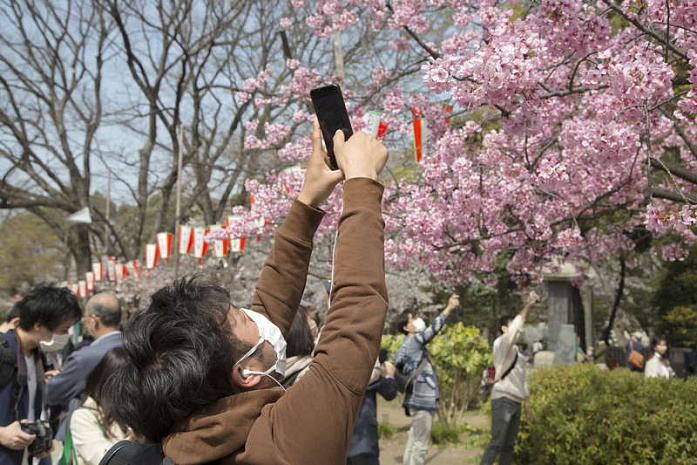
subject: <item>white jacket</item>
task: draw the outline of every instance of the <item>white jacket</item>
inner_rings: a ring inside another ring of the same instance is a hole
[[[499,381],[500,378],[513,363],[518,352],[516,344],[521,336],[525,320],[521,315],[517,315],[509,326],[508,331],[495,340],[493,349],[495,370],[496,370],[496,382],[493,387],[491,396],[492,400],[504,397],[517,402],[522,402],[530,396],[526,375],[525,357],[519,353],[515,366],[504,380]]]
[[[76,465],[98,465],[100,461],[109,449],[115,444],[121,440],[127,439],[126,434],[114,423],[110,430],[110,437],[106,436],[97,411],[97,403],[89,396],[81,407],[74,412],[70,421],[70,428],[76,460]]]
[[[662,377],[668,379],[675,378],[675,373],[671,367],[664,364],[661,355],[657,353],[655,353],[652,358],[647,361],[645,368],[645,377]]]

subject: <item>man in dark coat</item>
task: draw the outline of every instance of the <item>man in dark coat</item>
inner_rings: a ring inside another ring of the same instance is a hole
[[[101,293],[90,298],[85,307],[85,328],[94,341],[70,354],[63,365],[62,370],[47,383],[47,404],[53,408],[68,412],[61,422],[55,437],[60,441],[64,440],[72,413],[80,406],[81,397],[87,378],[103,358],[105,354],[112,349],[124,345],[120,329],[122,315],[119,302],[115,296],[105,293]]]
[[[363,400],[354,429],[352,441],[349,450],[347,465],[379,465],[379,442],[377,415],[377,397],[378,393],[388,401],[393,400],[397,394],[397,386],[394,378],[395,368],[388,360],[381,364],[377,364]],[[380,376],[382,372],[386,373],[384,377]]]
[[[20,315],[19,325],[16,330],[11,330],[0,336],[3,356],[1,373],[10,375],[2,380],[4,384],[0,385],[0,465],[19,465],[23,463],[30,463],[26,448],[34,442],[37,436],[24,433],[19,422],[25,421],[32,422],[40,420],[45,402],[44,393],[44,365],[40,345],[41,341],[47,342],[52,340],[54,334],[66,334],[68,330],[82,315],[77,299],[68,289],[51,286],[38,286],[18,303]],[[41,465],[50,464],[50,451],[36,456],[42,460]]]

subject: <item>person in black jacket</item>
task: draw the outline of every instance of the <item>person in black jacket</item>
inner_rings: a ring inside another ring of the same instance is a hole
[[[378,360],[362,403],[354,429],[352,441],[349,450],[347,465],[379,465],[379,455],[377,409],[377,392],[390,402],[397,396],[397,386],[394,378],[395,368],[393,364],[388,361],[381,362]]]

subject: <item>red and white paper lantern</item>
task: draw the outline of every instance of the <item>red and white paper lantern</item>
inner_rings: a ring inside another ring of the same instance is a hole
[[[94,272],[86,272],[85,275],[85,280],[87,287],[87,291],[90,293],[94,292],[95,288],[95,277]]]
[[[216,240],[214,244],[214,252],[216,258],[222,258],[228,255],[230,248],[230,239],[225,239],[223,240]]]
[[[364,115],[363,119],[364,125],[363,132],[365,132],[376,137],[380,137],[384,135],[387,130],[387,126],[382,120],[382,114],[377,111],[369,111]]]
[[[87,297],[88,293],[86,281],[84,280],[80,280],[79,279],[78,284],[79,293],[81,297]]]
[[[159,256],[159,250],[157,244],[146,244],[144,248],[145,263],[146,269],[150,270],[156,267],[158,262]]]
[[[416,162],[421,163],[425,152],[425,148],[429,138],[429,132],[426,120],[421,115],[419,111],[412,107],[413,122],[414,146]]]
[[[125,265],[121,263],[117,262],[115,266],[116,274],[116,280],[117,282],[121,282],[128,273]]]
[[[208,232],[208,229],[204,227],[198,227],[194,228],[193,235],[193,253],[194,257],[198,258],[198,264],[199,268],[203,268],[203,259],[206,255],[208,250],[208,243],[206,240],[206,236]]]
[[[173,234],[164,232],[157,234],[157,243],[159,250],[159,257],[169,263],[169,259],[172,253]]]
[[[179,233],[178,250],[180,254],[190,254],[193,243],[194,238],[193,235],[193,228],[189,226],[179,226]]]
[[[231,252],[236,253],[243,252],[245,247],[246,240],[246,236],[241,238],[234,238],[230,240],[230,248]]]
[[[98,262],[94,262],[93,264],[92,262],[92,272],[94,277],[94,281],[97,282],[101,281],[103,278],[103,266],[102,264]]]
[[[110,258],[107,265],[107,269],[108,279],[114,281],[112,280],[116,280],[116,261]]]
[[[136,278],[140,278],[140,264],[138,260],[132,260],[128,262],[127,261],[126,267],[130,275]]]

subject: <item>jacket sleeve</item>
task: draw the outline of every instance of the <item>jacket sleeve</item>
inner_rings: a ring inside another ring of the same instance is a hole
[[[47,404],[51,406],[60,406],[64,407],[68,406],[70,400],[79,396],[84,389],[87,376],[80,351],[75,351],[66,360],[60,373],[59,373],[46,383],[46,388]]]
[[[420,344],[425,345],[428,343],[437,335],[444,325],[447,318],[447,316],[445,313],[441,313],[432,321],[431,325],[422,332],[417,334],[415,338]]]
[[[385,400],[389,401],[393,400],[396,396],[398,391],[397,390],[396,382],[394,378],[386,378],[388,377],[382,379],[378,387],[378,392],[382,395]]]
[[[311,254],[313,237],[324,215],[322,211],[306,205],[296,200],[293,204],[282,226],[277,230],[273,247],[261,272],[253,298],[251,309],[267,316],[273,323],[277,325],[285,338],[289,331],[304,291]]]
[[[259,463],[320,465],[345,463],[353,428],[364,393],[378,355],[380,340],[387,309],[387,296],[384,268],[384,227],[380,205],[383,189],[381,185],[370,179],[358,178],[347,181],[344,186],[344,207],[340,222],[335,250],[334,275],[330,308],[315,353],[314,360],[306,374],[298,381],[274,404],[264,409],[260,418],[255,422],[246,445],[247,450],[269,450],[269,456],[257,458]]]

